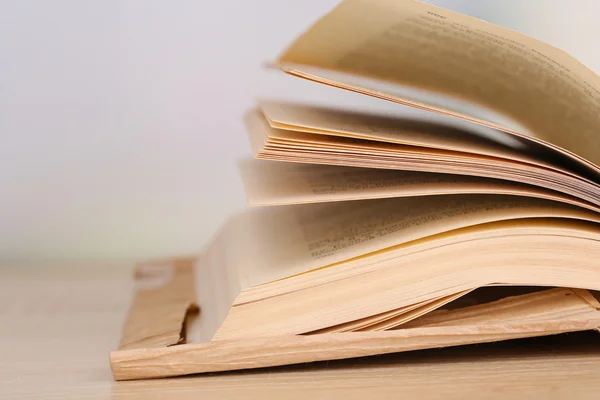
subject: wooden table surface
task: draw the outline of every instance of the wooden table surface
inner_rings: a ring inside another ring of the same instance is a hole
[[[116,347],[132,291],[131,267],[115,265],[30,266],[0,265],[0,399],[132,399],[283,398],[287,399],[350,398],[418,398],[570,398],[600,399],[600,335],[593,332],[566,335],[543,340],[534,339],[459,348],[426,351],[342,361],[301,365],[246,372],[226,373],[162,380],[113,382],[108,363],[108,352]]]

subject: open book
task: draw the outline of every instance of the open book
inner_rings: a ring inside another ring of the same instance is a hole
[[[140,288],[126,326],[121,348],[110,356],[116,379],[144,378],[288,364],[590,330],[600,327],[600,305],[592,292],[600,289],[600,77],[564,52],[533,39],[489,23],[412,0],[345,0],[295,41],[272,66],[296,77],[432,112],[431,118],[409,119],[299,103],[263,101],[245,116],[253,152],[257,159],[239,163],[250,204],[261,206],[231,218],[195,263],[195,281],[185,263],[172,268],[162,287]],[[201,313],[191,318],[197,302]]]

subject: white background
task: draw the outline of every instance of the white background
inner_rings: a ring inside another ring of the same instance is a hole
[[[391,105],[262,70],[261,63],[271,60],[303,29],[338,2],[334,0],[228,0],[162,1],[0,0],[0,260],[136,259],[198,252],[229,214],[246,206],[235,163],[238,158],[251,154],[240,118],[257,97],[309,99],[387,109]],[[434,4],[460,11],[532,35],[566,50],[599,73],[600,2],[593,0],[430,0]],[[393,106],[396,113],[406,112],[398,106]]]

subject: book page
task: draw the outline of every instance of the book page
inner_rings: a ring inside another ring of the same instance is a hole
[[[406,119],[383,114],[366,113],[354,110],[288,102],[260,101],[260,107],[263,114],[271,128],[269,138],[290,140],[291,139],[309,141],[310,134],[349,138],[411,146],[416,152],[421,148],[447,150],[462,153],[482,155],[527,163],[574,174],[581,177],[590,177],[594,181],[597,177],[597,173],[584,163],[567,156],[562,152],[503,131],[467,123],[462,126],[455,126],[430,120]]]
[[[517,196],[489,195],[451,195],[402,198],[261,208],[248,211],[231,220],[222,236],[224,240],[218,245],[224,262],[217,266],[228,275],[227,279],[235,280],[241,290],[246,288],[298,274],[411,241],[459,228],[495,221],[535,217],[564,217],[600,221],[600,217],[596,213],[556,202]]]
[[[391,116],[362,113],[348,110],[285,102],[261,101],[260,107],[270,126],[277,129],[354,138],[432,148],[487,155],[496,157],[511,158],[520,154],[514,150],[524,151],[532,145],[528,141],[516,139],[513,135],[504,132],[494,131],[496,135],[493,139],[490,132],[486,137],[474,130],[459,129],[448,125],[412,119],[405,119]]]
[[[471,102],[501,113],[525,127],[527,132],[518,131],[464,114],[431,106],[380,93],[370,92],[347,84],[346,88],[437,112],[445,113],[503,129],[513,133],[542,140],[565,149],[596,164],[600,165],[600,142],[597,137],[600,127],[600,77],[564,52],[527,36],[470,17],[412,0],[346,0],[314,25],[289,48],[278,60],[289,73],[297,64],[301,74],[303,66],[322,68],[440,93]],[[317,76],[315,80],[341,87],[333,82]]]
[[[483,162],[488,165],[495,163],[507,164],[524,163],[547,168],[570,174],[579,178],[579,176],[562,167],[533,156],[508,148],[487,149],[474,143],[464,152],[459,150],[460,146],[456,145],[455,149],[449,150],[445,149],[440,146],[424,146],[404,144],[392,141],[378,140],[368,140],[346,136],[308,133],[304,131],[278,129],[271,127],[264,115],[257,111],[249,111],[245,116],[253,151],[257,156],[265,152],[272,152],[284,156],[298,150],[308,154],[322,150],[329,153],[334,151],[360,158],[370,155],[378,155],[395,156],[408,155],[413,158],[424,159],[428,161],[438,158],[457,160],[464,162],[472,161]]]
[[[409,197],[451,194],[509,194],[551,199],[596,210],[598,208],[575,197],[533,186],[494,179],[464,175],[441,174],[422,172],[308,164],[289,163],[249,159],[239,162],[239,168],[249,205],[282,205],[385,198],[394,197]]]
[[[520,294],[504,297],[490,302],[449,310],[437,310],[421,318],[413,320],[398,327],[402,329],[407,329],[419,327],[433,327],[466,325],[477,326],[483,326],[500,321],[518,321],[524,323],[530,321],[558,320],[562,317],[581,315],[589,315],[589,311],[598,309],[587,301],[581,296],[589,296],[589,292],[585,290],[566,288],[556,288],[547,290],[537,290],[531,293]]]
[[[424,147],[420,147],[345,137],[282,130],[270,127],[264,116],[257,111],[246,113],[246,121],[252,143],[265,143],[262,148],[254,148],[257,159],[276,160],[305,163],[415,171],[465,175],[508,180],[538,186],[567,194],[598,205],[598,186],[584,174],[579,175],[579,170],[567,162],[563,168],[563,163],[554,159],[546,161],[542,158],[531,157],[524,153],[514,152],[514,157],[500,158],[483,155]]]
[[[357,331],[381,323],[390,319],[397,318],[412,312],[413,311],[425,307],[431,307],[432,310],[441,307],[454,299],[462,296],[471,290],[467,290],[456,294],[442,297],[420,302],[382,313],[372,315],[368,317],[337,325],[332,326],[307,333],[308,334],[339,333]]]

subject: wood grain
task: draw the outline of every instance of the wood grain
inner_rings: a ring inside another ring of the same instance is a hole
[[[119,349],[149,348],[162,347],[185,343],[185,321],[189,315],[197,313],[199,309],[196,303],[196,295],[194,287],[194,258],[184,258],[147,263],[136,266],[135,275],[136,290],[132,293],[134,297],[132,306],[124,326],[123,333]]]
[[[0,399],[78,400],[95,399],[111,400],[154,399],[196,400],[201,399],[273,399],[340,398],[346,399],[385,398],[452,399],[533,399],[596,399],[600,389],[600,339],[597,333],[585,332],[540,338],[393,354],[382,356],[279,367],[260,370],[209,374],[183,378],[117,382],[113,381],[106,354],[118,346],[121,329],[130,305],[133,287],[131,265],[84,263],[65,265],[38,264],[19,265],[3,263],[0,268]]]
[[[600,312],[590,301],[568,288],[556,288],[502,299],[497,301],[441,313],[434,313],[424,327],[395,330],[313,334],[309,336],[290,335],[229,340],[215,340],[211,342],[167,347],[115,351],[111,353],[111,367],[116,380],[158,378],[199,373],[259,368],[318,361],[333,360],[398,352],[514,339],[596,329],[600,324]]]

